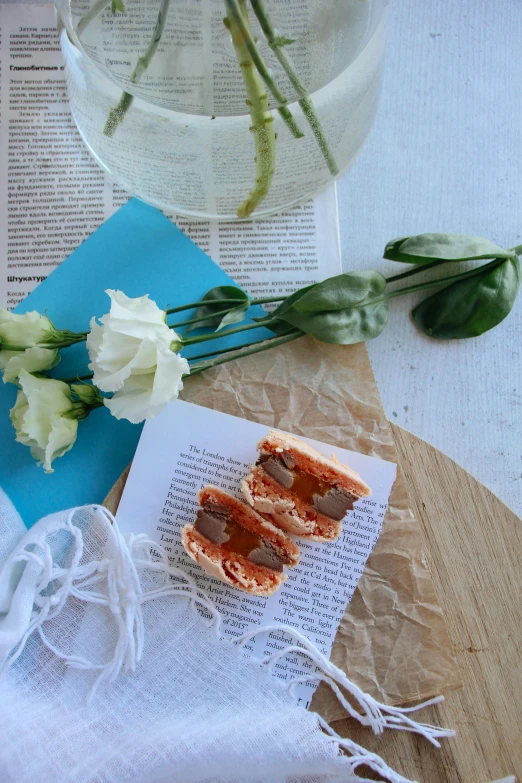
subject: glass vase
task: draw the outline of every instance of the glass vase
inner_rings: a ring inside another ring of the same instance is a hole
[[[387,0],[169,0],[54,0],[62,28],[61,42],[66,62],[67,85],[72,113],[84,142],[111,179],[131,193],[164,210],[189,217],[224,220],[266,216],[307,200],[352,163],[369,133],[376,110],[381,83]]]

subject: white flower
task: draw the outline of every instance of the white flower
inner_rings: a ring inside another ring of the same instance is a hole
[[[147,295],[133,299],[118,291],[107,290],[112,302],[110,312],[101,318],[102,327],[91,319],[91,331],[87,338],[87,347],[91,362],[89,366],[94,374],[93,383],[104,392],[113,392],[113,398],[105,400],[105,404],[116,418],[125,418],[134,423],[156,416],[168,403],[176,398],[183,387],[182,376],[190,371],[187,360],[175,353],[171,348],[181,344],[181,338],[165,324],[165,314]]]
[[[45,378],[37,378],[22,368],[19,377],[21,389],[18,393],[15,405],[10,412],[11,420],[16,431],[16,440],[30,447],[32,456],[37,460],[39,464],[43,463],[44,470],[49,473],[53,472],[51,465],[53,459],[61,456],[71,449],[76,439],[79,419],[86,415],[88,408],[81,402],[72,402],[70,387],[62,381]]]
[[[56,331],[51,321],[46,317],[34,311],[21,315],[12,313],[0,308],[0,369],[4,371],[4,382],[15,382],[21,370],[25,369],[29,372],[40,372],[56,366],[60,359],[58,349],[35,347],[39,343],[54,342]],[[2,344],[20,347],[21,351],[2,349]]]

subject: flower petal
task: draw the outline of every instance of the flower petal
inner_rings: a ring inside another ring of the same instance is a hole
[[[123,292],[109,289],[105,292],[110,296],[111,302],[110,317],[117,319],[163,324],[165,323],[165,312],[159,308],[154,301],[149,299],[149,295],[133,298],[126,296]]]
[[[14,345],[26,347],[31,347],[39,342],[43,342],[49,339],[54,331],[53,323],[45,316],[40,315],[37,311],[33,311],[23,314],[16,314],[0,308],[0,338],[4,343]]]
[[[22,425],[24,433],[29,440],[33,441],[41,448],[45,449],[55,419],[67,413],[73,409],[69,387],[61,381],[45,378],[38,378],[22,369],[19,378],[19,382],[27,398],[28,407],[23,417]]]
[[[49,473],[54,472],[51,466],[53,459],[60,457],[72,448],[76,440],[78,425],[78,419],[69,419],[61,417],[54,420],[53,424],[44,453],[43,462],[44,472]]]
[[[162,346],[158,346],[157,355],[157,367],[154,379],[154,384],[150,402],[151,406],[156,407],[165,404],[178,397],[179,393],[183,388],[182,378],[183,374],[189,374],[190,368],[187,360],[179,355]]]
[[[18,352],[14,353],[7,363],[4,372],[3,379],[4,383],[10,382],[15,383],[20,374],[22,369],[30,373],[40,372],[50,369],[58,364],[60,360],[59,351],[56,349],[52,350],[39,347],[31,347],[22,352]]]

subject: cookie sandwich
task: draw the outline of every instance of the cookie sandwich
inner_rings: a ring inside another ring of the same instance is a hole
[[[283,571],[284,566],[294,567],[299,561],[299,550],[296,544],[280,529],[261,517],[256,511],[244,502],[216,487],[206,486],[199,491],[198,499],[201,506],[193,523],[185,525],[181,532],[182,542],[188,554],[210,575],[222,581],[256,596],[268,596],[274,593],[287,578]]]
[[[338,538],[341,532],[343,518],[357,500],[370,495],[372,491],[357,473],[334,458],[329,459],[296,437],[276,431],[270,431],[258,444],[259,458],[241,485],[242,491],[248,503],[258,512],[278,527],[297,536],[318,541],[332,541]]]

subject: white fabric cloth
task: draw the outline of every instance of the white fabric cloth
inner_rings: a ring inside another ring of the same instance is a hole
[[[198,783],[320,783],[362,781],[353,774],[364,762],[393,783],[405,783],[405,779],[388,768],[380,758],[337,736],[318,716],[295,705],[289,689],[264,666],[243,655],[238,646],[219,636],[220,613],[184,574],[150,558],[150,543],[142,536],[123,538],[110,514],[100,507],[86,507],[45,517],[27,532],[13,507],[0,491],[0,727],[0,780],[4,783]],[[386,727],[407,728],[422,733],[434,743],[449,732],[415,723],[406,712],[388,709],[354,694],[365,714],[360,720],[378,731]],[[352,688],[337,677],[338,670],[324,668],[326,678]]]

